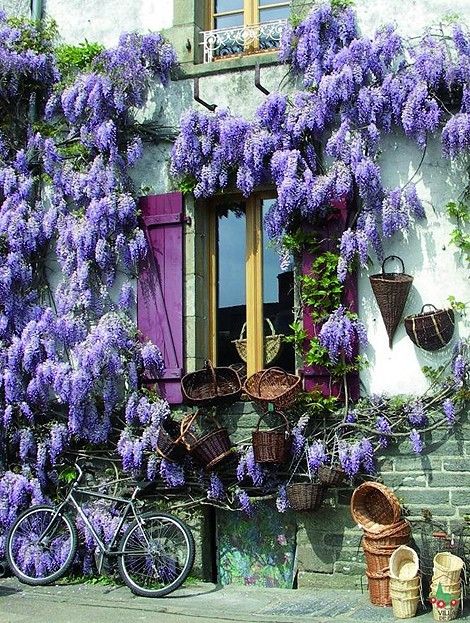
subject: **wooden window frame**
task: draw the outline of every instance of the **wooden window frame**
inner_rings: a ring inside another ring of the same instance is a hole
[[[255,25],[259,23],[259,11],[260,9],[274,8],[285,5],[281,4],[271,3],[260,8],[259,0],[243,0],[244,27],[247,27]],[[215,29],[215,17],[221,15],[226,15],[240,13],[242,10],[228,11],[216,14],[215,11],[215,0],[207,0],[206,4],[207,10],[207,14],[206,18],[209,31]],[[290,5],[291,3],[286,1],[285,4]]]
[[[262,369],[264,365],[264,332],[263,309],[263,238],[262,215],[262,200],[276,199],[276,194],[271,191],[255,193],[245,200],[246,226],[245,234],[246,246],[245,268],[246,300],[247,376],[249,376]],[[217,364],[217,222],[216,207],[221,204],[215,200],[210,204],[208,214],[208,249],[209,301],[209,358]],[[224,197],[224,203],[229,198]]]

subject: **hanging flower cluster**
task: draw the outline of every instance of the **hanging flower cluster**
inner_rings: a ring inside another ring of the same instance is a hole
[[[156,378],[163,369],[163,357],[155,344],[142,343],[130,315],[135,301],[130,279],[146,252],[146,241],[138,223],[138,210],[129,172],[143,150],[134,111],[144,105],[150,83],[167,84],[177,59],[173,48],[158,34],[124,34],[116,47],[98,54],[87,71],[78,74],[64,86],[55,61],[52,37],[29,22],[10,22],[2,12],[0,16],[0,110],[13,122],[0,131],[0,459],[18,474],[0,471],[0,507],[6,511],[0,520],[0,536],[24,506],[44,499],[43,492],[57,481],[57,467],[67,449],[116,443],[125,469],[135,472],[146,467],[145,451],[154,448],[159,422],[169,414],[168,403],[154,396],[151,401],[138,392],[138,375],[145,372]],[[119,296],[111,297],[118,269],[128,271]],[[53,265],[59,266],[61,278],[58,284],[50,280]],[[125,411],[124,428],[117,415]]]
[[[214,115],[192,111],[183,116],[181,131],[173,150],[172,173],[181,179],[191,178],[196,196],[207,197],[233,183],[246,197],[261,183],[269,181],[276,186],[277,199],[266,218],[266,227],[271,237],[278,240],[296,228],[299,222],[317,222],[330,217],[336,200],[351,196],[354,187],[358,199],[351,225],[341,237],[338,273],[343,281],[349,267],[356,258],[365,266],[370,249],[382,257],[382,239],[409,228],[414,220],[425,218],[424,209],[411,180],[402,187],[384,188],[379,159],[381,139],[392,131],[401,131],[424,151],[430,136],[441,133],[444,156],[454,158],[466,151],[470,144],[470,35],[461,25],[455,25],[450,37],[425,35],[420,39],[405,42],[391,25],[380,28],[372,39],[359,35],[353,9],[335,10],[327,1],[314,7],[306,19],[295,27],[288,25],[282,34],[280,57],[303,82],[304,90],[293,94],[290,99],[279,93],[272,93],[259,108],[250,124],[226,111]],[[227,167],[220,176],[220,154],[230,154]]]

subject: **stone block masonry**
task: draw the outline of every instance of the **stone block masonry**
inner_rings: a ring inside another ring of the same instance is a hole
[[[470,514],[470,424],[465,424],[453,431],[443,430],[433,431],[426,439],[427,449],[421,456],[413,455],[408,440],[385,451],[379,458],[377,468],[377,478],[394,491],[402,503],[405,513],[414,526],[413,535],[419,547],[420,534],[419,525],[424,508],[430,512],[434,520],[450,530],[463,521],[465,515]],[[357,588],[366,585],[364,558],[361,545],[362,530],[353,523],[349,508],[353,487],[345,487],[338,489],[331,489],[320,510],[310,513],[296,513],[297,533],[297,583],[298,587],[319,586],[333,586],[339,588]],[[259,416],[250,402],[240,402],[221,412],[221,417],[229,429],[233,442],[248,440]]]

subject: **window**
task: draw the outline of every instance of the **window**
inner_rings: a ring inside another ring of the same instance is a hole
[[[290,10],[290,2],[283,0],[209,0],[209,9],[208,22],[210,30],[204,34],[204,44],[205,62],[235,55],[264,51],[277,48],[279,44],[280,37],[284,21],[288,18]]]
[[[210,357],[220,366],[235,365],[243,372],[250,374],[270,365],[277,365],[292,372],[296,367],[293,346],[282,338],[290,333],[289,325],[293,322],[294,290],[292,265],[282,272],[279,266],[279,258],[276,250],[272,248],[263,230],[264,217],[275,199],[265,196],[255,196],[246,201],[226,200],[214,204],[211,209],[209,267],[210,282],[209,295],[210,321]]]

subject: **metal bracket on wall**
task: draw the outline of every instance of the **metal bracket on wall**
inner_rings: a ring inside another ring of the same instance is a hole
[[[261,85],[260,78],[260,67],[259,63],[256,63],[255,68],[255,85],[260,91],[266,95],[268,95],[271,93],[266,88]]]
[[[199,77],[194,77],[194,93],[193,97],[195,101],[201,104],[205,107],[212,112],[217,108],[217,104],[210,104],[208,103],[204,100],[200,98],[199,91]]]

